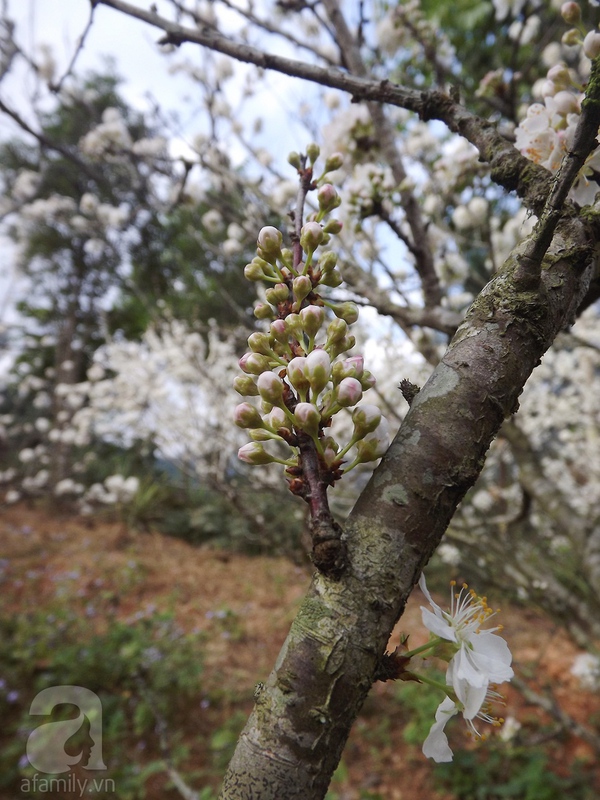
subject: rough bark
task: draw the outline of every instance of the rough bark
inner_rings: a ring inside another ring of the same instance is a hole
[[[460,500],[479,474],[488,448],[504,419],[514,412],[524,383],[558,332],[572,320],[593,270],[592,236],[583,220],[573,219],[561,223],[542,265],[542,281],[535,290],[517,291],[514,278],[529,242],[524,242],[478,297],[437,368],[415,398],[395,440],[355,506],[345,527],[349,567],[338,582],[316,574],[271,675],[257,693],[257,703],[240,740],[224,781],[222,800],[287,800],[323,798],[352,725],[369,690],[391,632],[422,569],[437,546]]]

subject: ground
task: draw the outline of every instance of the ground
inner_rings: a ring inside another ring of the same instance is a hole
[[[133,621],[156,608],[172,608],[184,630],[206,636],[201,693],[190,707],[183,734],[190,753],[180,764],[181,772],[196,772],[191,781],[196,789],[216,788],[237,729],[251,708],[255,685],[268,675],[310,579],[310,571],[280,558],[252,557],[193,546],[158,534],[129,531],[120,523],[51,514],[43,509],[21,506],[4,509],[0,529],[2,615],[14,615],[51,606],[57,597],[68,595],[77,614],[96,607],[89,626],[103,626],[101,610],[110,606],[119,619]],[[404,731],[411,709],[397,699],[404,686],[392,682],[376,684],[354,728],[330,796],[342,800],[365,798],[451,800],[455,795],[443,791],[435,781],[432,764],[421,754],[419,745]],[[550,687],[557,705],[579,723],[589,726],[600,719],[600,697],[581,687],[569,670],[578,651],[564,632],[539,612],[502,605],[501,622],[514,655],[517,672],[538,692]],[[552,767],[566,775],[580,763],[594,766],[598,754],[579,737],[565,734],[535,706],[526,702],[515,688],[502,686],[507,705],[500,712],[521,722],[526,747],[535,740],[544,744]],[[415,591],[389,646],[394,649],[401,631],[410,631],[412,647],[428,639],[420,619],[421,592]],[[162,773],[150,775],[145,785],[147,799],[180,797]],[[467,741],[457,720],[450,731],[451,745],[476,752],[489,745]],[[585,775],[591,789],[599,775],[592,768]],[[13,792],[0,796],[0,800],[15,800]]]

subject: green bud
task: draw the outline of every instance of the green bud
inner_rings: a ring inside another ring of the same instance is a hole
[[[265,278],[265,274],[261,266],[255,260],[245,266],[244,271],[244,275],[247,280],[255,282],[261,281]]]
[[[293,280],[293,291],[294,297],[299,305],[309,294],[312,290],[312,283],[309,277],[305,275],[300,275]]]
[[[300,316],[304,330],[308,336],[314,337],[320,329],[325,319],[325,311],[323,307],[310,305],[300,310]]]
[[[312,165],[316,162],[320,154],[320,148],[317,143],[312,142],[307,146],[306,153]]]
[[[300,155],[297,152],[293,151],[288,154],[287,159],[288,163],[296,169],[299,170],[303,167],[302,166]]]
[[[343,228],[343,223],[336,219],[330,219],[326,224],[323,229],[325,234],[338,235]]]
[[[248,339],[248,346],[252,352],[261,354],[265,356],[272,356],[272,351],[271,344],[269,338],[266,334],[259,332],[253,332]]]
[[[338,269],[334,269],[323,274],[320,279],[319,283],[326,286],[333,288],[337,288],[343,283],[343,279],[341,274]]]
[[[254,315],[257,319],[261,320],[268,319],[274,319],[275,315],[271,306],[267,304],[263,303],[258,303],[254,309]]]
[[[359,314],[357,305],[354,303],[349,301],[339,304],[330,304],[329,306],[335,315],[348,323],[348,325],[354,324],[358,319]]]
[[[242,396],[258,396],[258,391],[255,379],[250,375],[236,376],[233,383],[235,391]]]
[[[323,228],[318,222],[308,222],[301,228],[300,242],[302,249],[307,253],[312,253],[319,245],[322,241],[323,237]]]
[[[327,251],[320,256],[318,260],[318,265],[322,272],[324,273],[332,271],[336,267],[337,261],[337,254],[332,251]]]
[[[266,290],[266,297],[269,303],[276,305],[280,302],[283,302],[289,298],[289,289],[287,285],[283,283],[279,283],[274,286]]]
[[[348,330],[348,325],[343,319],[336,319],[330,323],[327,329],[327,344],[339,342],[345,338]]]
[[[343,155],[337,151],[327,158],[325,165],[325,172],[333,171],[339,169],[343,165],[344,159]]]

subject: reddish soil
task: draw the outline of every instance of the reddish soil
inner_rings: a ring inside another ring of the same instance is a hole
[[[178,619],[187,630],[207,631],[205,694],[222,700],[206,705],[185,734],[191,749],[191,768],[204,769],[205,780],[194,787],[218,786],[219,774],[210,771],[208,745],[211,733],[221,728],[232,714],[245,715],[251,710],[254,686],[269,673],[310,579],[310,573],[280,558],[250,557],[215,550],[194,548],[183,542],[154,533],[128,532],[121,524],[51,515],[41,510],[21,506],[5,509],[0,524],[0,558],[8,560],[2,589],[5,612],[17,613],[52,602],[61,586],[73,600],[73,606],[83,608],[102,591],[124,620],[151,606],[174,608]],[[431,763],[423,757],[418,746],[406,744],[402,736],[405,722],[394,682],[375,685],[348,743],[339,777],[333,785],[338,800],[381,797],[387,800],[451,800],[451,796],[434,789]],[[600,719],[600,696],[582,689],[569,670],[578,649],[550,619],[528,609],[510,607],[497,597],[489,601],[501,603],[504,634],[514,654],[518,673],[536,692],[550,688],[558,706],[580,724],[589,726]],[[597,756],[589,744],[574,735],[545,736],[555,722],[535,705],[525,701],[515,687],[501,687],[508,700],[503,716],[512,716],[539,733],[556,768],[565,772],[576,758],[593,764]],[[427,640],[427,632],[421,624],[419,606],[424,599],[417,589],[391,641],[391,650],[398,643],[400,631],[410,631],[412,647]],[[160,776],[147,781],[148,800],[180,797]],[[467,740],[458,721],[448,730],[453,747],[486,747]]]

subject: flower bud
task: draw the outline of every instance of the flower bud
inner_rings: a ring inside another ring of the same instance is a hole
[[[339,169],[343,165],[344,159],[343,155],[338,152],[331,154],[326,160],[325,167],[325,172],[333,171]]]
[[[291,359],[287,366],[287,372],[289,380],[296,390],[302,394],[304,394],[308,389],[310,385],[307,373],[306,357],[298,356]]]
[[[364,370],[364,358],[359,355],[346,359],[342,362],[338,362],[333,366],[332,375],[334,383],[337,384],[346,377],[361,378]]]
[[[289,295],[289,289],[287,285],[283,283],[279,283],[274,286],[267,289],[265,293],[267,301],[272,304],[275,305],[288,299]]]
[[[589,59],[593,60],[600,55],[600,33],[594,30],[589,32],[585,37],[583,43],[583,52]]]
[[[296,169],[300,170],[302,166],[300,156],[297,152],[291,151],[288,155],[287,159],[288,163]]]
[[[286,325],[286,321],[282,319],[277,319],[272,322],[270,326],[270,333],[273,338],[278,342],[282,343],[287,344],[288,340],[288,330]]]
[[[299,304],[309,295],[313,288],[312,283],[309,277],[305,275],[301,275],[295,278],[294,278],[292,286],[294,296],[298,304]]]
[[[575,46],[581,43],[581,37],[579,31],[574,28],[565,32],[561,38],[561,43],[568,46]]]
[[[305,373],[310,384],[311,390],[315,398],[325,387],[329,381],[331,373],[331,361],[329,356],[325,350],[321,349],[314,349],[306,358]]]
[[[330,184],[324,184],[318,191],[317,196],[319,207],[323,212],[330,212],[341,204],[341,200],[334,186]]]
[[[561,63],[555,65],[548,70],[547,79],[553,83],[559,89],[565,89],[571,85],[571,78],[569,70],[565,64],[561,62]]]
[[[271,344],[268,337],[265,333],[255,332],[248,337],[248,346],[252,352],[261,354],[265,356],[272,356],[272,351]]]
[[[318,222],[308,222],[301,228],[300,243],[303,250],[308,253],[312,253],[323,240],[323,228]]]
[[[245,402],[236,406],[234,413],[234,421],[237,426],[241,428],[258,428],[262,427],[263,423],[261,416],[257,409],[249,403]]]
[[[299,341],[301,341],[304,333],[301,317],[297,314],[293,313],[288,315],[285,319],[285,323],[288,334],[295,337]]]
[[[343,228],[343,224],[340,220],[336,219],[331,219],[324,226],[323,230],[326,235],[337,235],[341,232]]]
[[[337,317],[343,319],[349,326],[358,320],[359,313],[357,305],[354,303],[349,301],[339,304],[330,304],[330,308]]]
[[[579,113],[579,107],[577,97],[569,91],[561,90],[554,95],[554,100],[556,111],[565,116],[570,113]]]
[[[257,244],[261,251],[271,258],[280,256],[281,252],[281,247],[283,239],[282,233],[278,229],[273,226],[265,226],[260,231],[257,240]]]
[[[275,432],[281,428],[290,428],[290,422],[284,411],[278,407],[274,407],[263,419],[263,424]]]
[[[374,405],[365,403],[356,407],[352,414],[352,418],[354,425],[354,431],[353,438],[363,438],[369,433],[373,432],[380,424],[382,417],[380,409]]]
[[[260,374],[257,381],[257,387],[260,395],[263,400],[273,405],[278,405],[282,402],[283,390],[283,383],[279,377],[269,370]]]
[[[315,163],[318,158],[320,154],[320,148],[318,144],[312,142],[307,146],[306,153],[311,163],[311,165]]]
[[[383,456],[389,447],[389,433],[387,420],[382,416],[378,429],[368,434],[356,444],[357,454],[357,461],[364,462],[375,460]]]
[[[317,436],[319,431],[319,426],[321,421],[321,417],[317,409],[312,403],[299,402],[294,411],[294,415],[297,426],[307,433],[312,436]]]
[[[238,451],[238,458],[247,463],[253,465],[262,465],[271,463],[275,460],[270,454],[266,452],[261,444],[257,442],[251,442],[241,447]]]
[[[355,378],[348,377],[343,379],[340,383],[337,390],[337,403],[343,407],[349,407],[354,405],[362,399],[363,391],[360,382]]]
[[[327,343],[335,343],[341,341],[346,336],[348,329],[347,323],[343,320],[338,318],[334,320],[328,325],[327,332]]]
[[[251,429],[247,432],[252,440],[252,441],[259,442],[264,442],[272,440],[272,434],[266,430],[259,428]]]
[[[322,275],[319,282],[321,284],[332,288],[336,288],[340,286],[343,281],[342,274],[336,269],[327,272]]]
[[[360,380],[363,390],[366,391],[376,385],[376,380],[372,373],[368,371],[364,371],[364,373],[360,376]]]
[[[258,396],[258,391],[255,379],[249,375],[242,376],[236,376],[233,382],[234,389],[239,394],[243,396]]]
[[[581,19],[581,10],[579,4],[575,2],[564,2],[560,10],[563,20],[570,25],[575,25],[579,23]]]
[[[337,262],[337,254],[332,251],[327,251],[321,255],[318,261],[318,266],[323,273],[329,272],[333,270],[336,266]]]
[[[258,303],[255,307],[253,312],[255,317],[260,320],[269,319],[273,319],[275,315],[272,308],[269,304],[263,303]]]
[[[325,318],[325,311],[323,307],[309,305],[301,310],[299,314],[302,324],[304,330],[308,336],[313,337],[317,334],[324,322]]]
[[[270,359],[266,356],[253,352],[251,353],[246,353],[239,361],[239,366],[245,373],[253,375],[258,375],[266,370],[270,370]]]
[[[257,282],[263,280],[265,276],[265,274],[262,268],[258,262],[253,260],[253,261],[246,265],[244,269],[244,275],[246,279],[250,281]]]

